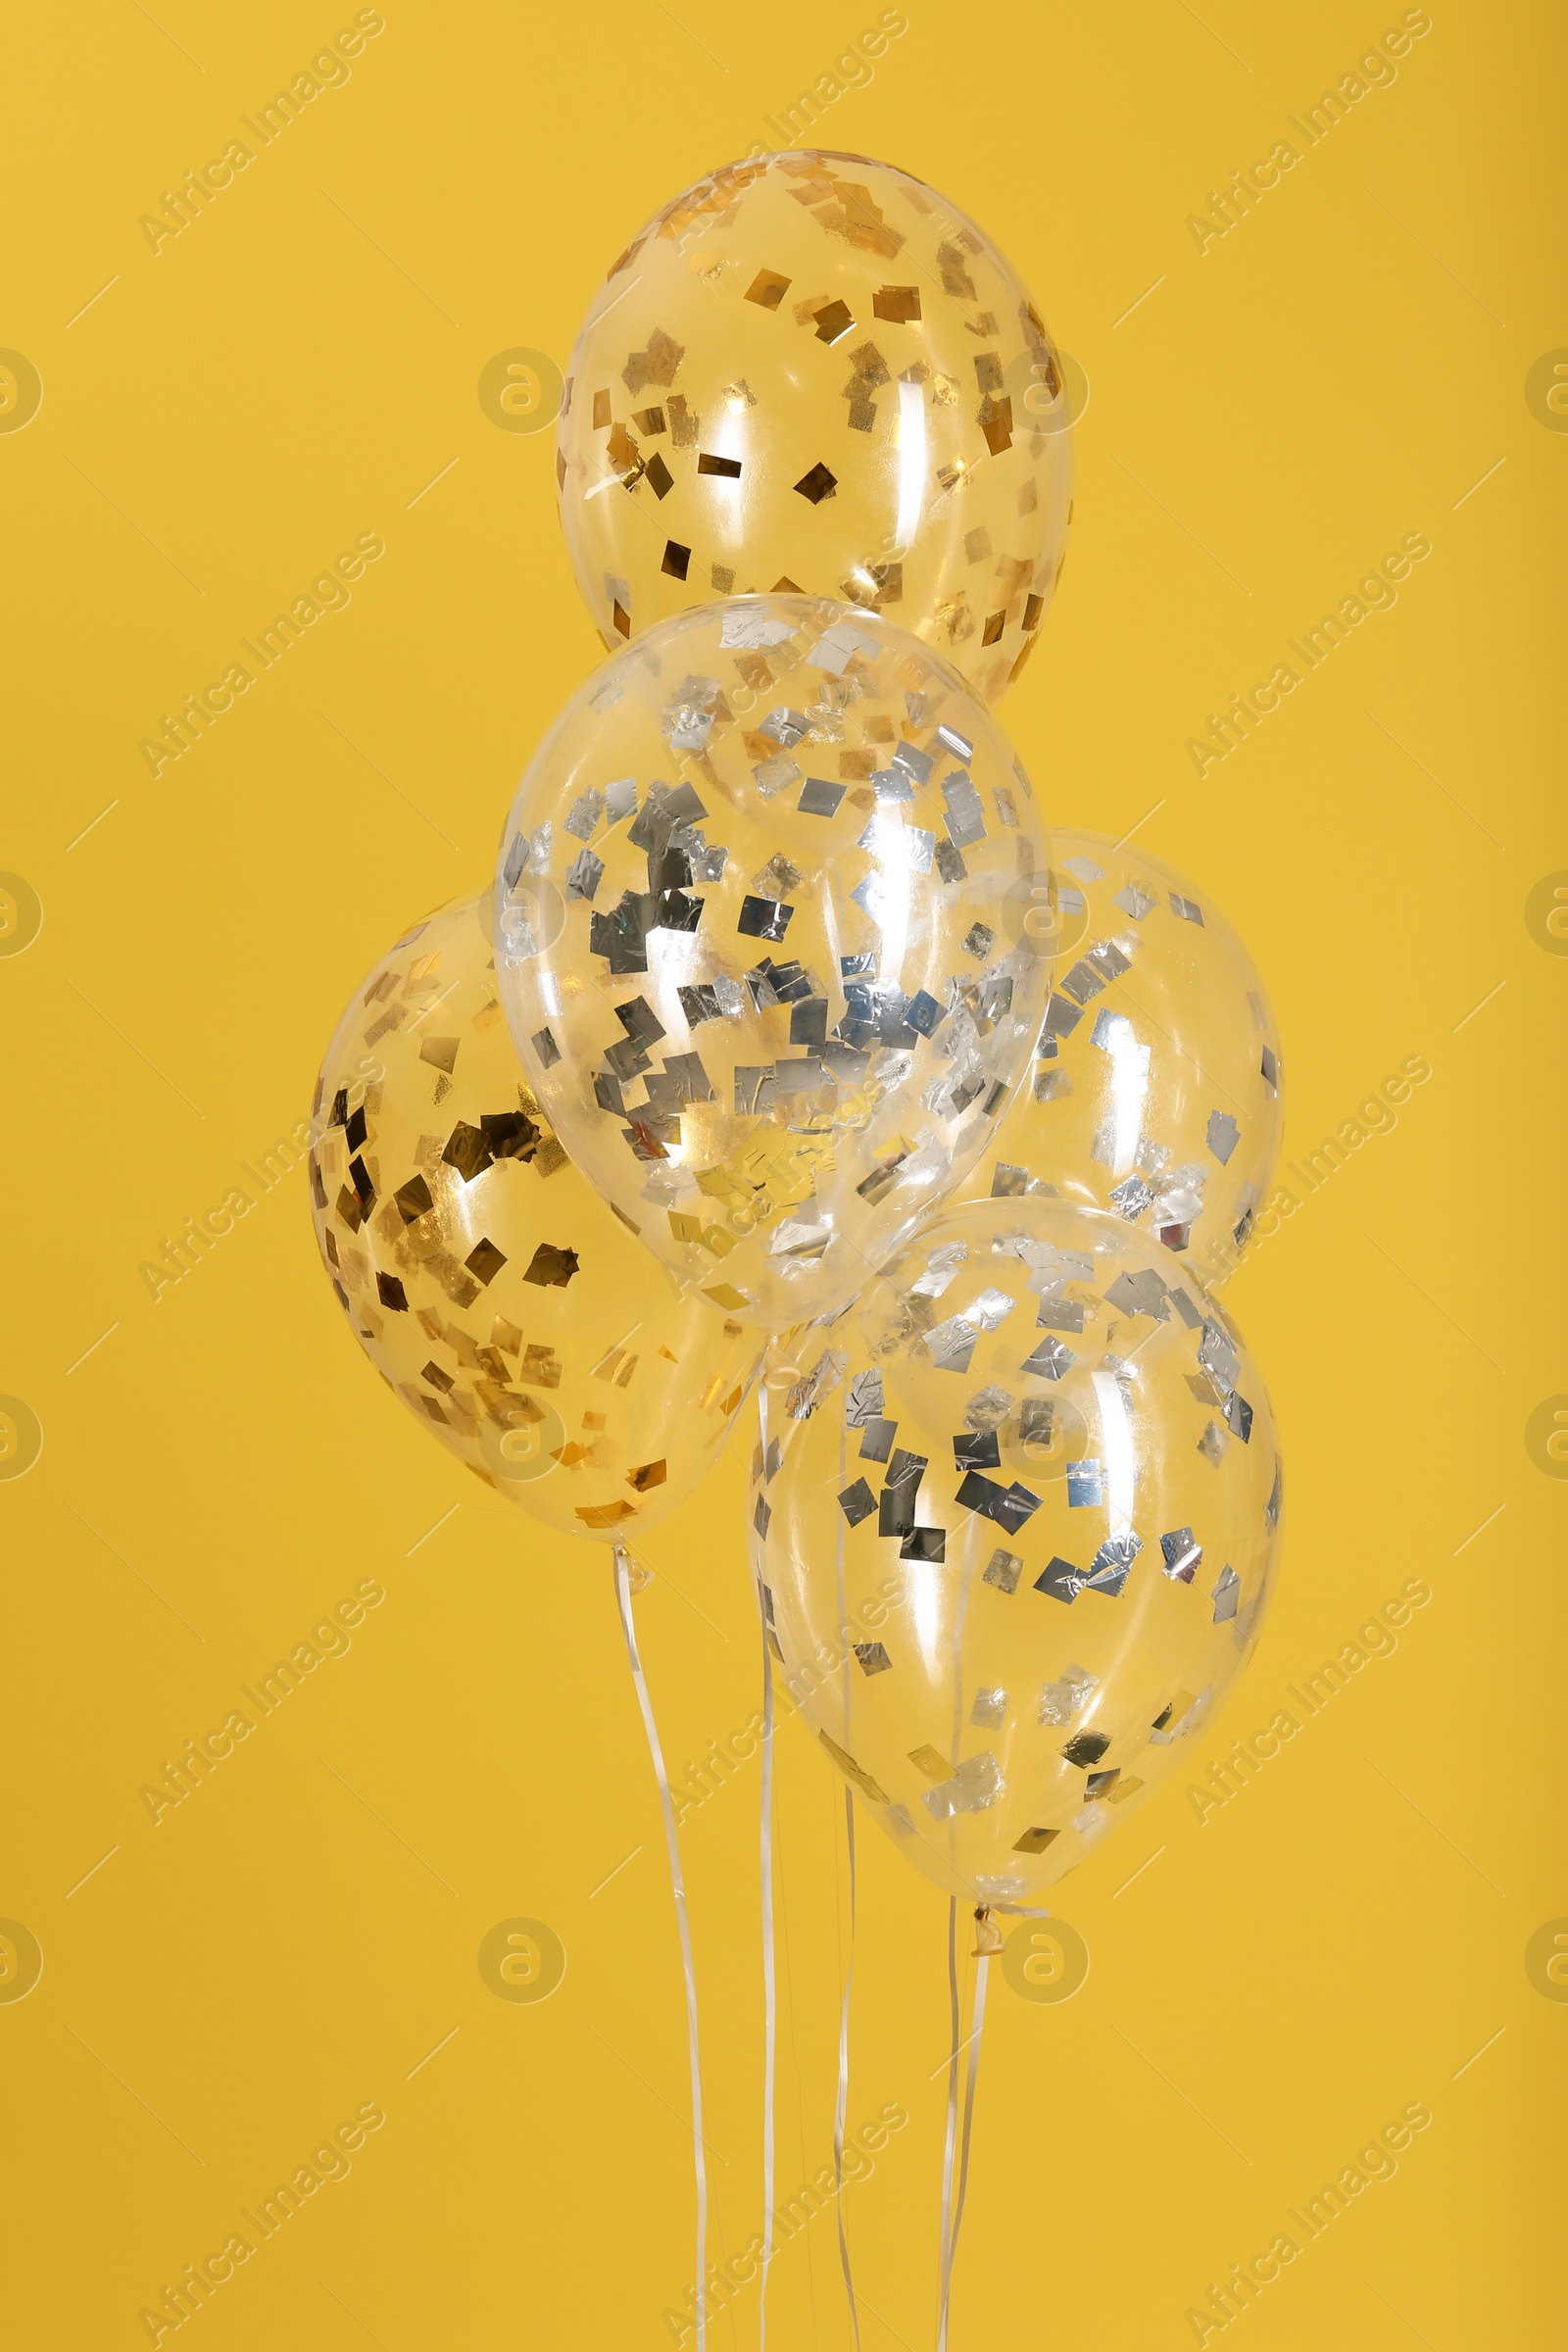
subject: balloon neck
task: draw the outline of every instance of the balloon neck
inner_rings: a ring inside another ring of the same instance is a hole
[[[996,1923],[990,1906],[982,1904],[976,1908],[974,1915],[977,1940],[971,1957],[978,1958],[993,1956],[1004,1951],[1004,1939],[1000,1929]]]
[[[616,1574],[624,1573],[628,1592],[634,1595],[646,1589],[654,1580],[654,1572],[625,1546],[617,1544],[612,1546],[612,1560]]]

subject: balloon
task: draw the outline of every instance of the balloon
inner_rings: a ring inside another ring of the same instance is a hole
[[[696,603],[755,592],[821,594],[891,613],[963,671],[983,699],[995,703],[1026,660],[1060,572],[1071,502],[1072,451],[1059,359],[1025,288],[992,243],[948,200],[894,167],[837,153],[791,152],[732,165],[684,191],[629,243],[589,314],[570,365],[558,443],[563,523],[580,589],[608,646]]]
[[[1283,1117],[1280,1041],[1272,1009],[1249,952],[1211,901],[1164,861],[1096,834],[1053,828],[1052,870],[1031,922],[1041,945],[1055,949],[1056,969],[1034,1076],[994,1130],[986,1154],[955,1199],[1019,1194],[1029,1185],[1127,1218],[1189,1257],[1206,1284],[1232,1271],[1279,1156]]]
[[[316,1233],[338,1298],[370,1360],[412,1411],[487,1484],[556,1531],[610,1539],[644,1532],[677,1508],[713,1463],[756,1368],[757,1338],[670,1281],[604,1205],[562,1149],[518,1070],[496,994],[488,896],[456,902],[409,930],[351,1000],[322,1065],[313,1119],[311,1181]]]
[[[503,838],[497,889],[502,992],[514,1037],[545,1115],[587,1177],[664,1263],[730,1314],[776,1330],[835,1309],[983,1151],[993,1119],[1027,1067],[1044,1009],[1047,970],[1023,927],[1046,854],[1027,777],[995,723],[947,664],[880,617],[799,597],[701,607],[659,624],[591,678],[566,707],[523,776]]]
[[[1282,1472],[1262,1380],[1228,1317],[1151,1236],[1100,1212],[1028,1198],[944,1210],[830,1329],[774,1345],[764,1371],[764,1424],[752,1465],[753,1564],[787,1687],[821,1742],[915,1866],[945,1888],[986,1905],[1027,1906],[1137,1808],[1175,1766],[1256,1643],[1274,1565]]]

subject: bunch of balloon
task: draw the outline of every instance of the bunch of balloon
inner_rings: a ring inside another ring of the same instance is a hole
[[[1038,791],[993,712],[1034,647],[1062,567],[1073,468],[1061,359],[1027,289],[988,237],[939,193],[895,168],[835,153],[755,155],[689,187],[627,243],[589,311],[564,384],[556,471],[567,554],[610,659],[573,693],[526,766],[503,827],[493,887],[416,923],[378,962],[341,1019],[318,1085],[310,1177],[318,1246],[351,1329],[396,1396],[474,1474],[547,1527],[610,1545],[620,1622],[661,1791],[687,1991],[698,2221],[693,2325],[706,2345],[706,2186],[695,1982],[675,1822],[633,1625],[630,1541],[694,1492],[757,1386],[750,1522],[767,1725],[777,1668],[845,1780],[853,1907],[856,1797],[949,1894],[954,2034],[941,2254],[944,2343],[995,1912],[1023,1909],[1152,1789],[1256,1642],[1273,1561],[1281,1486],[1267,1396],[1210,1282],[1232,1263],[1279,1144],[1279,1052],[1265,996],[1234,935],[1180,875],[1088,835],[1049,838]],[[762,2286],[771,2253],[771,1739],[761,1771],[767,2106]],[[980,1915],[973,2033],[958,2041],[957,1901]],[[955,2141],[960,2047],[969,2050],[961,2153]],[[837,2111],[842,2129],[849,2054],[846,1986]]]

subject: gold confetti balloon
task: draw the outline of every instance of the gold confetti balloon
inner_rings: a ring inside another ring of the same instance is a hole
[[[519,1072],[496,992],[489,896],[456,902],[410,930],[378,963],[348,1007],[321,1066],[310,1162],[314,1222],[325,1264],[353,1332],[383,1378],[421,1422],[488,1485],[557,1531],[622,1541],[667,1517],[704,1478],[724,1442],[756,1367],[757,1336],[674,1283],[619,1224],[566,1155]]]
[[[1059,358],[1026,289],[990,240],[945,198],[897,169],[853,155],[803,151],[735,164],[686,189],[629,243],[593,305],[570,365],[557,457],[564,527],[579,585],[607,646],[695,603],[756,592],[821,594],[886,612],[956,664],[987,703],[1004,694],[1031,649],[1061,570],[1071,500],[1072,452]]]
[[[1051,873],[1039,885],[1029,927],[1055,955],[1055,971],[1032,1078],[995,1128],[985,1156],[955,1197],[968,1200],[1054,1190],[1063,1198],[1119,1215],[1189,1260],[1206,1285],[1233,1270],[1279,1157],[1284,1110],[1280,1040],[1264,986],[1248,950],[1210,899],[1164,861],[1093,833],[1053,828]]]
[[[1101,1212],[1029,1198],[945,1208],[831,1328],[774,1344],[763,1370],[761,1426],[751,1475],[752,1556],[785,1687],[827,1751],[912,1863],[948,1890],[979,1904],[1028,1906],[1130,1814],[1182,1760],[1256,1643],[1275,1564],[1282,1474],[1264,1384],[1232,1322],[1152,1236]]]
[[[592,677],[565,708],[521,781],[503,839],[497,886],[502,999],[543,1115],[626,1226],[714,1307],[776,1331],[835,1309],[978,1157],[1033,1052],[1050,974],[1025,927],[1047,853],[1027,776],[994,721],[948,663],[879,616],[805,598],[757,598],[699,608],[660,623]]]

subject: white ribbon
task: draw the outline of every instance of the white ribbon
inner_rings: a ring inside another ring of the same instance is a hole
[[[959,2023],[960,2011],[957,1972],[957,1900],[950,1901],[949,1947],[950,2010],[952,2026],[942,2204],[941,2290],[938,2352],[947,2352],[952,2275],[965,2198],[987,1980],[986,1956],[980,1958],[977,1971],[960,2136],[958,2130]],[[958,2139],[958,2178],[956,2209],[953,2196],[955,2140]]]
[[[764,1605],[761,1631],[763,1686],[760,1816],[760,1885],[764,2008],[764,2106],[762,2143],[762,2180],[764,2219],[760,2280],[759,2352],[765,2346],[767,2274],[773,2251],[774,2142],[774,2090],[776,2021],[772,1795],[774,1709],[772,1660]]]
[[[989,1955],[981,1955],[977,1969],[961,2133],[958,2186],[949,2256],[950,2281],[965,2201],[972,2125],[984,2018]]]
[[[951,2220],[955,2144],[957,2122],[960,2014],[957,1970],[957,1899],[951,1897],[949,1928],[949,1975],[951,2036],[948,2096],[943,2167],[941,2215],[939,2352],[946,2352],[951,2258]]]
[[[851,1924],[850,1950],[841,2007],[837,2091],[834,2132],[834,2153],[838,2237],[841,2262],[857,2350],[860,2342],[858,2314],[844,2216],[844,2187],[843,2165],[849,2067],[848,2044],[849,2013],[854,1975],[857,1897],[854,1803],[852,1790],[846,1786],[844,1789],[849,1860]]]
[[[697,2212],[696,2242],[696,2352],[706,2352],[706,2253],[708,2194],[702,2120],[702,2094],[696,1984],[686,1897],[671,1794],[635,1635],[630,1599],[627,1553],[618,1544],[612,1547],[614,1587],[630,1668],[651,1754],[662,1805],[686,1990]]]

